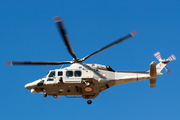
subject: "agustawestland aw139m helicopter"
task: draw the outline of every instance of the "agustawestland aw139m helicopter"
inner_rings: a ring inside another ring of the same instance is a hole
[[[10,61],[5,64],[10,65],[56,65],[71,64],[71,66],[60,69],[50,70],[47,75],[33,82],[26,84],[25,88],[29,90],[33,93],[37,92],[38,93],[42,92],[44,97],[47,97],[47,95],[52,96],[55,98],[58,98],[58,96],[64,96],[74,98],[81,97],[87,100],[87,103],[91,105],[92,101],[88,99],[96,98],[99,94],[101,92],[115,85],[144,80],[149,79],[150,88],[154,88],[156,85],[156,81],[157,77],[163,75],[161,72],[164,67],[169,74],[171,71],[166,65],[171,61],[175,60],[176,58],[173,54],[167,59],[162,59],[159,52],[155,53],[154,56],[160,61],[156,66],[156,62],[154,60],[150,65],[150,70],[144,72],[138,71],[114,71],[110,66],[106,66],[98,64],[87,64],[82,62],[85,60],[110,47],[136,35],[138,33],[135,31],[127,35],[96,51],[89,55],[88,55],[81,59],[77,58],[71,46],[66,32],[63,25],[61,17],[55,17],[54,19],[58,27],[68,51],[73,58],[73,61],[55,62],[36,62],[32,61],[28,62],[24,61]]]

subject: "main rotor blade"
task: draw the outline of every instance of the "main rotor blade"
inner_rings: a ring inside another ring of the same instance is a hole
[[[68,50],[68,51],[75,60],[77,59],[74,53],[70,43],[65,29],[63,25],[62,20],[60,17],[55,17],[53,18],[57,24],[58,27],[61,34],[63,38],[64,44],[65,42],[66,47]]]
[[[72,63],[68,61],[64,62],[42,62],[28,61],[9,61],[5,63],[7,64],[5,65],[57,65],[66,64],[70,64]]]
[[[102,48],[87,56],[81,59],[83,61],[96,54],[108,48],[114,46],[112,45],[118,44],[118,43],[123,41],[136,35],[137,35],[137,31],[133,31],[133,32],[123,37],[118,40],[117,40],[106,46]]]

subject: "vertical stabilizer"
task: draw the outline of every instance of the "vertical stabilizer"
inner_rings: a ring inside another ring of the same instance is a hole
[[[156,62],[154,60],[150,65],[150,76],[153,77],[157,76],[156,67]]]
[[[149,80],[150,89],[151,88],[155,88],[156,86],[156,79],[158,78],[153,78]]]
[[[150,74],[150,78],[151,77],[149,81],[150,88],[155,88],[156,86],[156,82],[157,74],[156,69],[157,71],[156,67],[156,63],[154,60],[150,65],[150,72],[149,70]]]

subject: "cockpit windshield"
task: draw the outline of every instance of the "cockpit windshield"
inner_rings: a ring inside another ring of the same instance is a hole
[[[48,73],[44,75],[45,76],[41,78],[46,78],[49,72]]]
[[[55,75],[55,71],[51,71],[48,77],[54,77]]]

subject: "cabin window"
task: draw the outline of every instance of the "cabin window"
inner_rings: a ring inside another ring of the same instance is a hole
[[[62,76],[63,74],[62,70],[61,72],[60,70],[58,73],[58,76]]]
[[[75,77],[80,77],[81,75],[81,71],[75,71],[74,73]]]
[[[51,71],[51,74],[50,72],[49,77],[54,77],[55,75],[55,71]]]
[[[73,71],[67,71],[66,74],[67,77],[72,77],[73,75]]]

